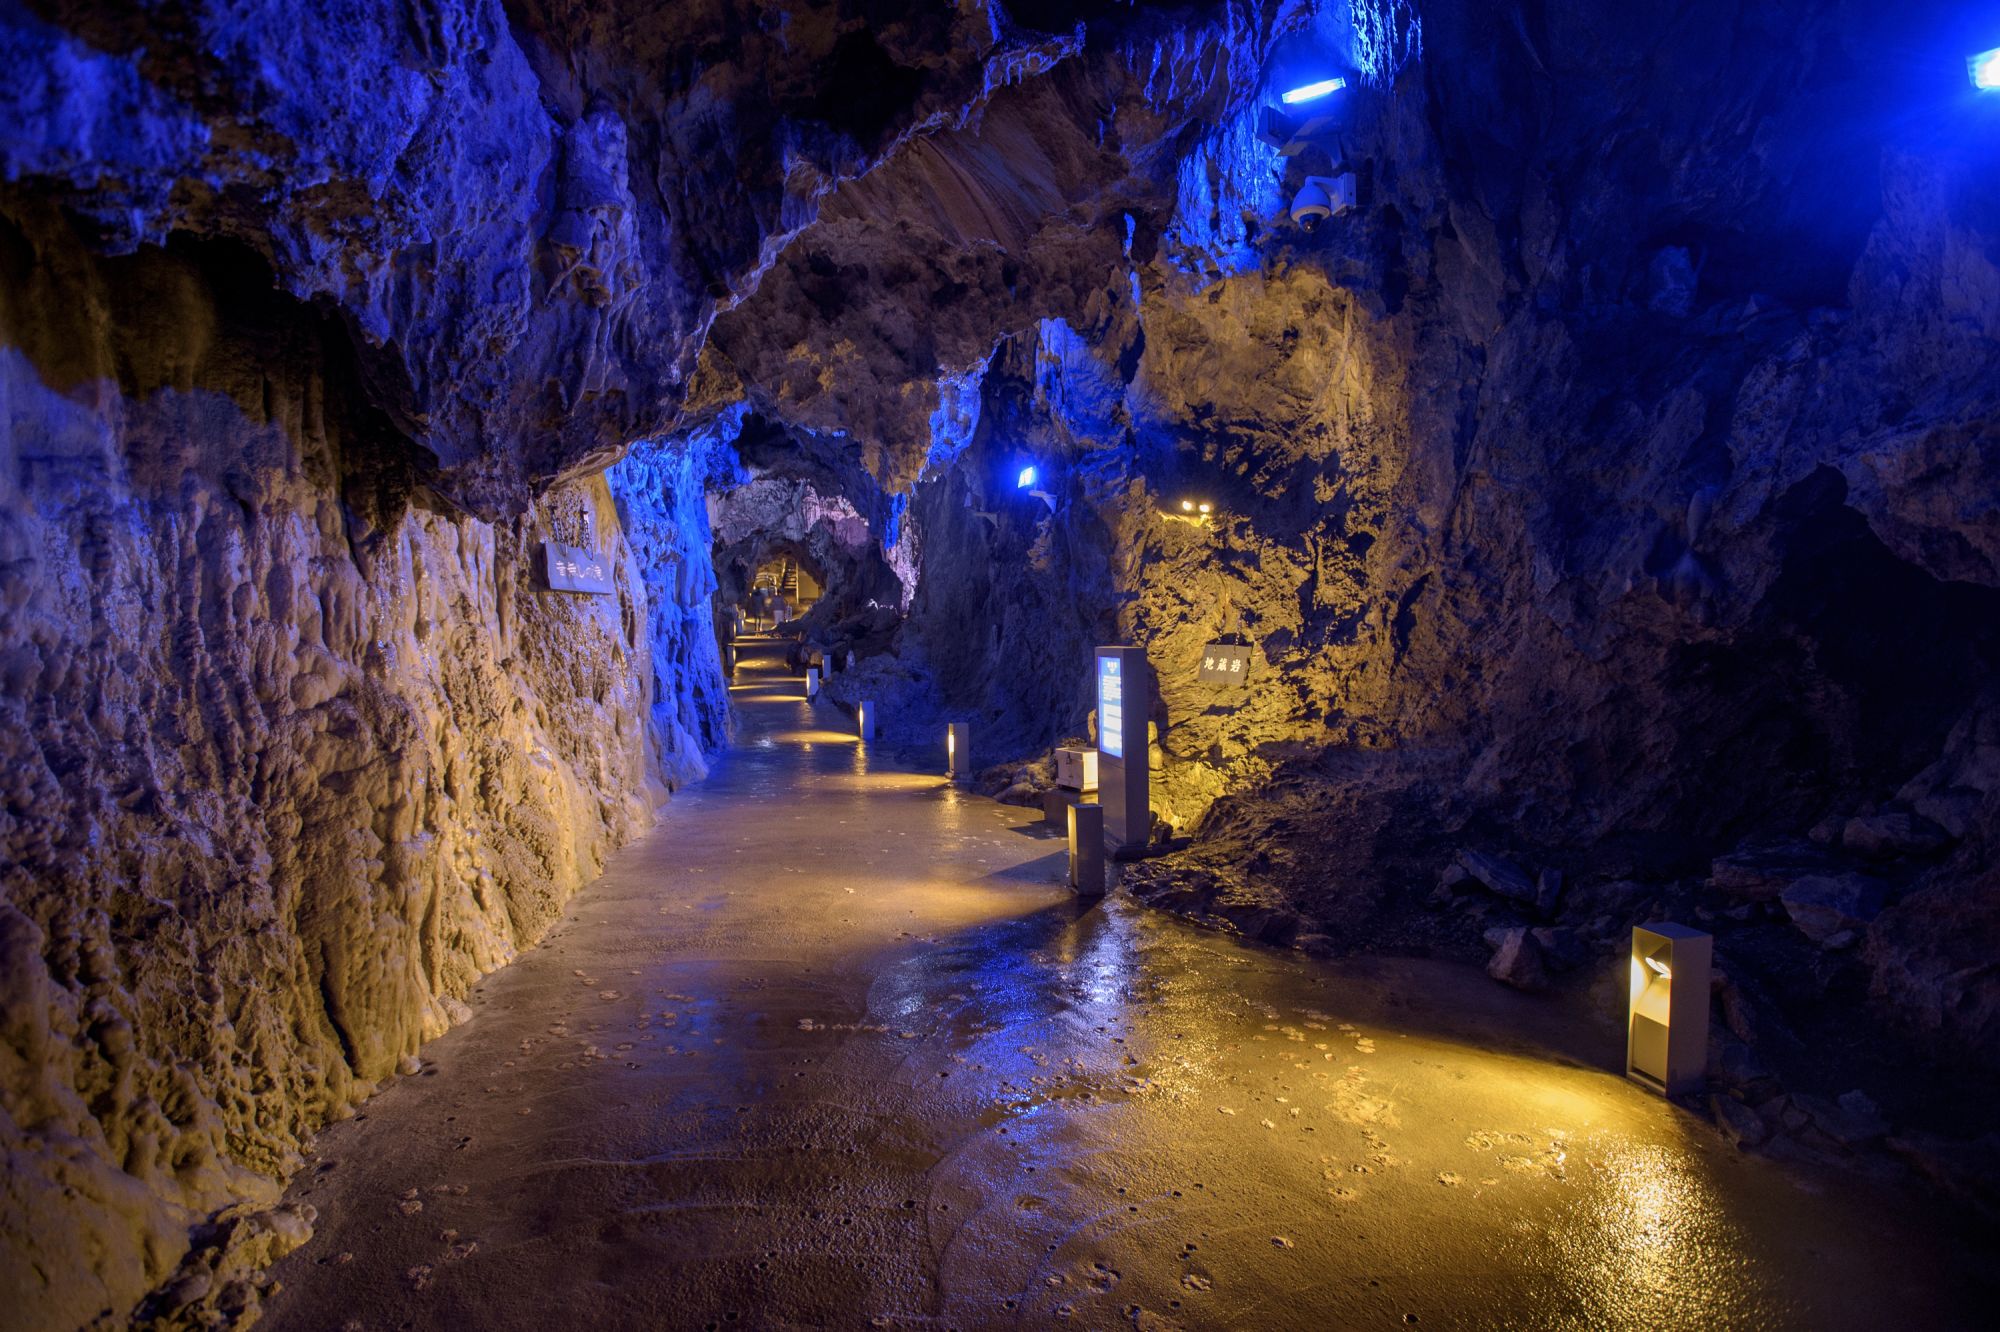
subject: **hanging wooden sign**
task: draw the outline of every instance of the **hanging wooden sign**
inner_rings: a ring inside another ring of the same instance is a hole
[[[1245,645],[1209,644],[1204,649],[1198,678],[1201,682],[1242,685],[1247,683],[1250,673],[1253,648]]]
[[[609,563],[598,552],[546,540],[543,544],[547,579],[551,590],[590,594],[608,594],[614,591]]]

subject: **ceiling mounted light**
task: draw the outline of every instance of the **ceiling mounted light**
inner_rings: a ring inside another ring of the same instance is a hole
[[[2000,90],[2000,47],[1976,54],[1968,58],[1968,72],[1974,87],[1982,91]]]
[[[1331,77],[1296,87],[1282,94],[1280,100],[1286,105],[1294,105],[1326,96],[1345,87],[1345,79],[1340,77]]]
[[[1194,511],[1194,501],[1190,500],[1182,500],[1181,507],[1183,511],[1188,512]]]
[[[1022,467],[1017,476],[1017,489],[1027,489],[1033,486],[1038,478],[1038,470],[1036,466],[1031,465]]]
[[[1212,505],[1207,502],[1202,502],[1197,506],[1199,514],[1208,515],[1212,510]]]

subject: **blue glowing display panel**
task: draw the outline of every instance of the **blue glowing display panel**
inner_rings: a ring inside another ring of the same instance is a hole
[[[1123,693],[1119,659],[1101,656],[1098,660],[1098,728],[1100,753],[1115,758],[1123,758],[1123,724],[1122,713]]]

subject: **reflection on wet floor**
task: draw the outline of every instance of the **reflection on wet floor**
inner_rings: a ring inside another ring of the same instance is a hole
[[[848,735],[842,712],[803,701],[795,680],[751,658],[736,689],[740,743],[579,899],[547,943],[480,987],[473,1020],[425,1049],[427,1065],[328,1133],[294,1193],[322,1209],[317,1237],[281,1265],[270,1316],[282,1327],[1178,1326],[1187,1327],[1859,1327],[1967,1324],[1992,1287],[1940,1217],[1895,1194],[1738,1155],[1685,1115],[1596,1065],[1613,1059],[1551,1024],[1549,1009],[1460,968],[1417,962],[1315,963],[1234,943],[1112,900],[1084,910],[1062,889],[1060,842],[1019,835],[1033,817],[882,762]]]

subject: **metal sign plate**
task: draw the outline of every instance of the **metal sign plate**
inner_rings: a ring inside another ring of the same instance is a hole
[[[1253,648],[1241,645],[1211,644],[1204,648],[1198,677],[1201,682],[1242,685],[1247,683],[1250,673]]]
[[[609,563],[597,552],[546,540],[544,546],[546,573],[549,585],[553,590],[591,594],[608,594],[614,591]]]

